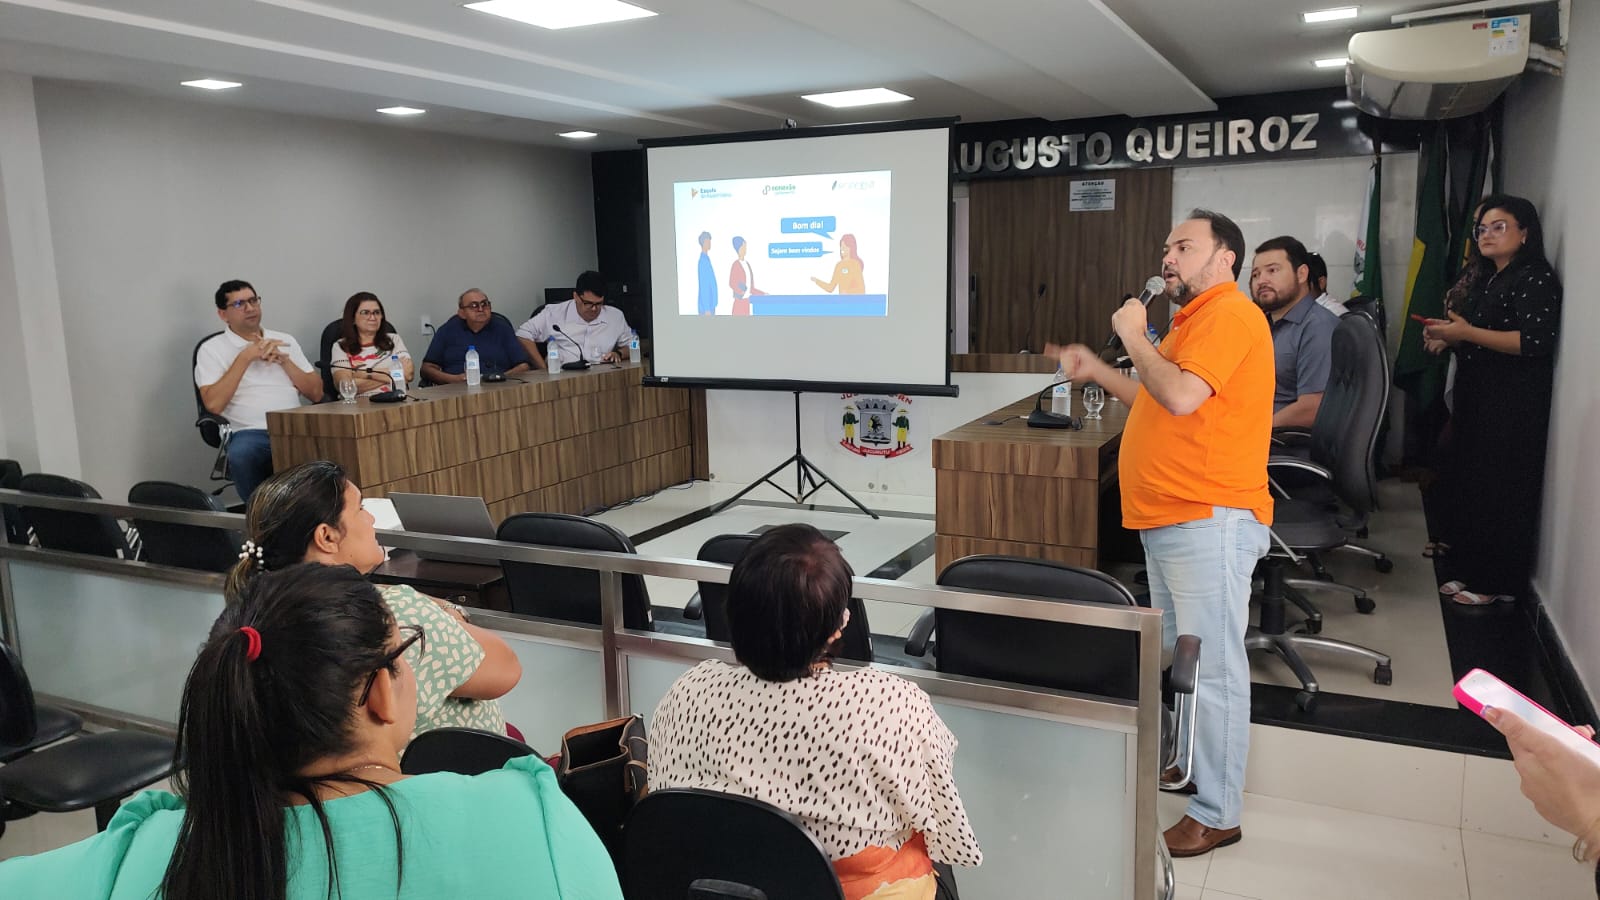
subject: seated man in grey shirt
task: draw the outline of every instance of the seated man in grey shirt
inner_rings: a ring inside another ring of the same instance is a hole
[[[1276,391],[1274,399],[1273,427],[1309,427],[1315,419],[1329,375],[1331,363],[1331,338],[1340,318],[1316,302],[1310,288],[1306,249],[1300,241],[1287,235],[1270,239],[1256,248],[1250,279],[1252,297],[1269,317],[1276,356]]]

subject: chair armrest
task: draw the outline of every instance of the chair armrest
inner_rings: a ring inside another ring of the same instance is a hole
[[[686,619],[699,620],[703,618],[702,599],[700,592],[696,591],[684,607],[683,614]]]
[[[1309,430],[1298,427],[1281,427],[1272,429],[1271,439],[1272,445],[1283,446],[1295,446],[1309,441],[1311,435]]]
[[[1332,473],[1326,468],[1311,461],[1291,456],[1269,455],[1268,464],[1268,470],[1279,469],[1295,470],[1309,472],[1316,475],[1325,480],[1332,481]]]
[[[1178,636],[1175,647],[1168,681],[1174,693],[1192,695],[1196,690],[1201,640],[1197,635],[1186,634]]]
[[[912,627],[906,641],[905,650],[908,655],[919,657],[925,656],[935,627],[935,611],[927,608],[919,617]]]
[[[1179,776],[1171,781],[1161,778],[1161,787],[1168,790],[1177,790],[1187,786],[1192,778],[1196,733],[1198,670],[1202,642],[1198,636],[1185,634],[1178,637],[1169,674],[1169,682],[1175,694],[1173,757],[1162,761],[1162,774],[1175,769]]]

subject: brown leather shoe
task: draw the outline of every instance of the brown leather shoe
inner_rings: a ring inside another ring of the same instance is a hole
[[[1182,788],[1170,788],[1162,787],[1159,789],[1165,792],[1189,796],[1197,794],[1197,788],[1192,780]],[[1169,767],[1162,773],[1161,780],[1165,782],[1175,782],[1181,778],[1181,772],[1175,767]]]
[[[1185,815],[1179,822],[1167,830],[1163,836],[1171,856],[1175,858],[1184,858],[1202,855],[1218,848],[1238,843],[1242,838],[1241,827],[1226,829],[1212,829]]]

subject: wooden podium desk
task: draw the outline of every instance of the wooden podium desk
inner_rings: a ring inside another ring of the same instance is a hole
[[[1100,515],[1102,492],[1115,488],[1121,436],[1128,412],[1127,406],[1108,397],[1100,420],[1085,420],[1083,431],[1028,428],[1024,419],[1036,402],[1033,395],[934,438],[932,456],[936,477],[936,566],[941,570],[952,561],[971,554],[1002,554],[1046,559],[1095,568],[1100,547]],[[1072,396],[1072,414],[1082,415],[1081,390]],[[1004,419],[998,426],[984,423]]]
[[[641,363],[632,362],[571,372],[531,372],[469,390],[463,383],[416,389],[404,403],[373,404],[363,397],[352,405],[335,401],[267,414],[275,471],[319,458],[339,462],[367,497],[406,492],[484,497],[495,521],[526,510],[577,514],[597,506],[614,504],[691,478],[697,461],[705,459],[705,435],[692,427],[690,390],[643,387]]]

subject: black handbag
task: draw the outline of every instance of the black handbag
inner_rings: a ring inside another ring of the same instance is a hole
[[[572,729],[563,736],[561,757],[556,773],[559,786],[589,822],[615,860],[620,860],[622,825],[631,809],[647,792],[648,744],[642,716],[633,715]]]

